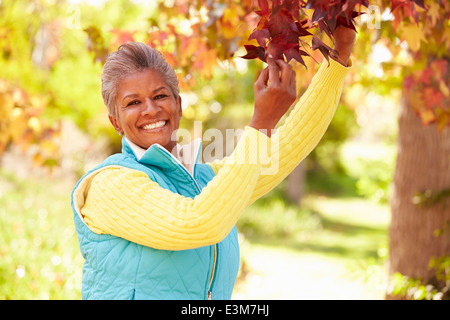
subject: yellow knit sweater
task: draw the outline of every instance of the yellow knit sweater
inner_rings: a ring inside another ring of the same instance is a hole
[[[153,248],[167,250],[184,250],[213,244],[223,240],[233,227],[246,207],[279,184],[317,145],[327,128],[334,114],[341,95],[344,79],[349,69],[330,59],[330,65],[323,63],[308,89],[286,119],[271,138],[250,127],[246,127],[232,155],[209,164],[216,174],[200,194],[193,199],[184,197],[163,188],[153,181],[143,172],[123,167],[107,167],[97,172],[75,196],[82,219],[93,232],[100,234],[111,234]],[[270,159],[261,159],[259,148],[269,145],[271,149]],[[264,172],[264,164],[276,158],[276,171]]]

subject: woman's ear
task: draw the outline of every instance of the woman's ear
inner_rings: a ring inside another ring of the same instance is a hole
[[[124,133],[119,121],[118,117],[115,117],[111,115],[108,115],[109,119],[111,123],[114,127],[118,134],[122,136]]]
[[[179,113],[179,118],[181,121],[182,115],[182,101],[181,96],[178,96],[177,103],[177,105]]]

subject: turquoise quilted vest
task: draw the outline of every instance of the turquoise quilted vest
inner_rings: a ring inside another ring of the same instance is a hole
[[[225,239],[216,245],[202,247],[195,249],[176,251],[159,250],[144,246],[110,235],[99,235],[91,231],[82,220],[74,205],[74,197],[72,192],[72,206],[74,213],[74,220],[82,256],[85,260],[83,267],[82,284],[82,299],[89,299],[208,299],[230,299],[239,268],[239,248],[236,228],[235,226]],[[94,171],[107,166],[121,166],[142,171],[162,187],[184,196],[194,198],[216,174],[209,165],[198,162],[198,156],[192,176],[166,149],[158,145],[152,145],[138,161],[129,144],[123,139],[122,153],[111,156],[95,168],[88,172],[75,186],[74,192],[83,180]]]

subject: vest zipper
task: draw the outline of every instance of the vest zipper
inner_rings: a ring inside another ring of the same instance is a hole
[[[181,168],[184,171],[188,174],[194,183],[196,187],[198,192],[197,194],[201,193],[201,189],[196,180],[194,177],[195,169],[195,164],[194,166],[193,173],[191,174],[178,159],[169,152],[163,147],[160,147],[160,150],[167,153],[171,158],[177,162],[177,163]]]
[[[214,252],[213,265],[210,278],[208,290],[208,300],[212,300],[212,293],[211,288],[212,290],[212,284],[215,272],[217,257],[217,244],[214,244]]]

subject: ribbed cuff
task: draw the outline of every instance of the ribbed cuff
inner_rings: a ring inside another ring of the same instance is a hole
[[[353,64],[351,59],[349,59],[348,67],[344,66],[338,62],[332,59],[329,59],[329,65],[325,60],[321,65],[316,75],[316,81],[319,81],[329,88],[337,86],[340,86],[346,75],[347,75]]]

